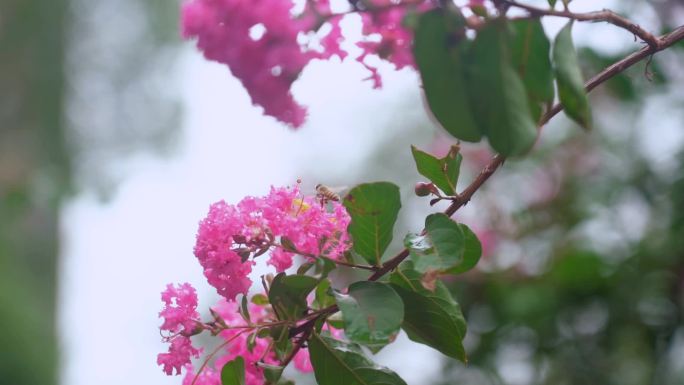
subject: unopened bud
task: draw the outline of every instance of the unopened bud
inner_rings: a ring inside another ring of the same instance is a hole
[[[470,4],[470,8],[473,13],[478,16],[486,18],[488,15],[487,8],[483,5],[481,1],[471,1]]]
[[[415,185],[415,193],[417,196],[424,197],[437,192],[436,188],[433,183],[429,183],[420,182]]]

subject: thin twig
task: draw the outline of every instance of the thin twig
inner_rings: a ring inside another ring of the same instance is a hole
[[[361,265],[338,260],[322,255],[318,255],[310,253],[303,252],[292,248],[283,246],[283,245],[278,243],[272,242],[269,246],[278,247],[287,252],[296,254],[313,259],[321,259],[329,261],[336,264],[352,268],[364,269],[365,270],[376,271],[379,267],[368,265]]]
[[[599,11],[584,13],[574,13],[566,10],[562,11],[558,11],[551,9],[545,9],[536,7],[510,0],[502,0],[502,2],[511,6],[525,10],[534,16],[552,16],[568,18],[574,20],[580,21],[603,22],[607,22],[616,26],[624,29],[637,36],[646,43],[653,49],[658,49],[661,42],[658,38],[635,23],[616,13],[610,10],[606,9]]]
[[[195,385],[198,378],[208,363],[215,354],[221,349],[227,345],[239,336],[246,332],[248,330],[242,330],[221,344],[212,351],[206,358],[196,374],[195,375],[190,385]]]
[[[330,261],[338,265],[344,266],[352,268],[356,268],[366,270],[372,271],[376,271],[379,267],[368,265],[361,265],[347,262],[333,259],[325,256],[318,256],[318,258]]]
[[[309,327],[303,332],[297,340],[292,351],[288,355],[280,364],[282,367],[286,367],[292,360],[296,355],[302,347],[303,345],[309,337],[313,330],[313,327]]]

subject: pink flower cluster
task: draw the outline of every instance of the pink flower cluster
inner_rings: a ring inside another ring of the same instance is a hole
[[[370,78],[374,84],[374,88],[382,87],[382,81],[378,73],[377,68],[366,63],[365,58],[369,55],[376,55],[394,64],[398,70],[407,67],[415,67],[411,46],[413,38],[413,31],[404,26],[404,19],[411,9],[407,7],[391,7],[392,0],[376,0],[372,3],[383,10],[372,12],[367,12],[362,14],[364,40],[356,44],[364,51],[357,59],[371,72]],[[423,3],[421,11],[429,8],[428,3]]]
[[[290,91],[291,86],[307,63],[314,58],[327,58],[325,53],[307,49],[298,40],[301,36],[315,29],[321,24],[315,15],[322,12],[330,13],[328,0],[315,1],[315,12],[309,6],[309,12],[302,17],[296,17],[292,12],[293,4],[292,0],[194,0],[184,3],[182,10],[182,33],[185,38],[196,38],[198,47],[204,54],[206,58],[228,65],[233,73],[243,84],[249,93],[254,103],[263,107],[265,113],[297,128],[303,123],[306,113],[305,109],[296,103]],[[328,39],[323,43],[337,46],[335,39]]]
[[[252,102],[263,107],[265,114],[298,128],[304,122],[306,110],[295,101],[290,88],[308,62],[314,59],[326,59],[334,55],[344,58],[348,54],[339,47],[342,37],[339,22],[345,15],[332,13],[328,0],[308,0],[302,14],[293,14],[294,0],[189,0],[182,7],[182,33],[185,38],[196,38],[198,47],[208,59],[228,65],[232,72],[243,84],[252,98]],[[377,55],[401,68],[414,65],[411,51],[412,31],[403,25],[404,16],[412,9],[423,11],[431,7],[432,2],[428,0],[374,0],[363,2],[366,8],[361,11],[364,37],[356,44],[364,51],[356,59],[370,70],[376,87],[381,85],[377,69],[364,61],[368,55]],[[320,37],[317,33],[324,24],[330,28],[327,35]]]
[[[197,385],[221,385],[220,367],[239,356],[245,360],[245,385],[260,385],[264,383],[264,375],[259,363],[276,365],[278,362],[270,346],[270,338],[255,338],[252,343],[249,342],[250,334],[255,332],[255,328],[249,328],[239,313],[237,304],[223,299],[212,309],[227,327],[217,335],[226,342],[226,347],[221,349],[213,365],[206,365],[200,373],[196,373],[193,366],[190,362],[190,356],[199,358],[199,350],[192,348],[189,336],[179,335],[171,339],[171,352],[159,354],[158,364],[164,366],[164,372],[169,375],[173,374],[173,368],[179,375],[182,367],[187,371],[182,385],[191,385],[193,381]],[[167,330],[167,324],[174,324],[173,330],[186,330],[184,325],[191,323],[197,324],[197,316],[193,306],[187,306],[197,301],[192,302],[190,297],[183,295],[190,292],[194,295],[194,289],[188,284],[182,284],[176,291],[171,284],[161,296],[166,305],[160,314],[165,319],[161,330]],[[267,307],[249,304],[250,320],[254,325],[271,321],[271,314]],[[295,368],[303,372],[309,372],[313,370],[310,363],[309,354],[306,349],[301,349],[294,358]],[[175,298],[178,306],[174,308],[165,298]],[[187,317],[180,317],[181,312]],[[183,311],[177,310],[184,307]],[[192,312],[186,310],[192,308]]]
[[[286,237],[300,254],[312,258],[323,256],[333,259],[339,259],[349,247],[350,240],[347,230],[350,218],[343,206],[337,202],[331,202],[332,206],[330,210],[313,197],[299,197],[299,186],[292,188],[272,188],[266,197],[246,197],[235,206],[220,201],[212,205],[206,218],[200,222],[194,253],[204,269],[205,276],[210,284],[216,288],[219,294],[228,300],[233,300],[237,294],[245,294],[252,283],[248,276],[254,263],[251,258],[270,252],[269,263],[279,272],[291,267],[295,253],[281,245]]]
[[[200,317],[197,311],[197,295],[195,290],[188,282],[175,287],[170,283],[162,294],[162,300],[165,304],[164,309],[158,314],[165,320],[160,328],[162,332],[171,333],[165,339],[170,343],[169,352],[158,354],[157,363],[162,366],[165,374],[172,375],[175,368],[176,374],[180,374],[182,367],[190,363],[191,357],[199,357],[201,350],[193,347],[189,337],[195,333]]]
[[[263,370],[255,364],[260,361],[269,364],[278,364],[275,355],[269,349],[269,340],[262,338],[256,338],[252,347],[248,342],[248,337],[252,329],[235,328],[222,331],[218,336],[229,342],[225,349],[221,351],[222,355],[218,356],[212,368],[209,364],[205,367],[195,383],[197,385],[220,385],[220,369],[228,362],[240,356],[245,360],[245,385],[260,385],[264,383]],[[234,302],[229,302],[221,300],[213,309],[223,320],[227,326],[238,326],[246,323],[239,314],[238,305]],[[251,322],[258,323],[266,321],[269,314],[264,307],[250,304],[249,309]],[[190,385],[196,376],[194,372],[190,366],[182,385]]]

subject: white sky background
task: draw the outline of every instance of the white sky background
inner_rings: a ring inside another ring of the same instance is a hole
[[[385,89],[376,91],[360,80],[368,75],[360,66],[351,64],[312,64],[295,87],[296,98],[309,107],[309,121],[300,131],[294,132],[261,115],[260,110],[252,106],[245,91],[222,65],[207,62],[188,43],[174,81],[181,83],[184,111],[181,143],[177,153],[168,160],[139,155],[119,161],[123,180],[111,200],[104,203],[91,191],[85,191],[71,200],[62,211],[63,244],[60,277],[60,335],[62,339],[62,385],[180,384],[181,377],[167,377],[156,364],[156,354],[166,349],[158,333],[161,291],[168,282],[189,282],[199,289],[201,309],[206,309],[215,298],[213,289],[208,286],[192,253],[198,221],[206,214],[209,204],[220,199],[235,203],[245,195],[262,195],[270,185],[292,184],[298,177],[312,175],[326,180],[305,180],[305,188],[319,182],[352,183],[360,173],[368,154],[390,129],[398,142],[416,135],[414,129],[426,124],[415,75],[409,71],[385,74]],[[422,345],[405,342],[405,338],[383,351],[380,360],[414,385],[428,382],[426,378],[441,375],[439,354]],[[608,26],[578,27],[577,41],[594,42],[590,34],[599,32],[607,46],[630,44],[631,37]],[[575,10],[600,9],[615,2],[577,1]],[[563,21],[550,21],[546,33],[553,36]],[[403,124],[391,126],[398,107],[402,109]],[[413,167],[409,163],[389,166],[401,168]],[[663,153],[656,145],[652,153]]]

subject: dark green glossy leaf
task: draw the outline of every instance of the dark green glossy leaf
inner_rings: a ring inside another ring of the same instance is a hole
[[[467,226],[463,224],[459,224],[464,236],[464,245],[463,256],[460,262],[455,266],[445,271],[445,273],[454,274],[458,274],[466,272],[470,270],[476,266],[482,254],[482,247],[480,242],[475,233]]]
[[[459,146],[453,146],[447,155],[443,158],[437,158],[412,146],[411,148],[418,172],[427,178],[446,194],[452,196],[456,194],[456,185],[458,180],[462,158],[459,152]]]
[[[411,340],[430,346],[448,356],[464,362],[468,362],[462,341],[466,333],[466,323],[460,308],[443,283],[437,279],[435,283],[435,290],[431,291],[422,286],[420,273],[411,269],[411,263],[403,264],[398,270],[391,274],[390,281],[404,302],[405,308],[404,322],[402,326]]]
[[[223,367],[221,371],[221,381],[222,385],[245,385],[245,374],[244,359],[239,356],[233,360],[226,363]]]
[[[489,22],[479,30],[469,54],[468,88],[475,117],[479,125],[493,149],[505,156],[517,156],[525,154],[533,145],[537,136],[536,124],[533,120],[524,84],[511,62],[509,26],[505,20],[497,19]]]
[[[513,28],[511,50],[513,65],[523,81],[527,92],[535,121],[541,116],[542,106],[553,102],[554,98],[553,69],[550,58],[550,50],[551,46],[539,19],[523,19],[510,22]]]
[[[572,37],[572,20],[559,32],[555,40],[553,51],[553,58],[560,101],[564,108],[565,114],[586,129],[591,129],[591,114],[587,94],[584,87],[584,83],[580,68]]]
[[[335,293],[336,302],[343,316],[345,332],[345,336],[354,342],[367,346],[375,352],[395,339],[402,323],[404,308],[402,300],[390,286],[381,282],[361,281],[355,283],[350,286],[347,294]]]
[[[380,265],[382,256],[393,238],[393,229],[401,205],[399,189],[396,185],[388,182],[377,182],[358,185],[351,190],[345,197],[343,203],[351,217],[351,221],[348,230],[353,240],[353,250],[372,265]]]
[[[462,261],[464,252],[464,234],[460,226],[446,215],[442,213],[436,213],[428,216],[425,221],[425,235],[409,234],[405,239],[405,245],[411,254],[411,257],[417,270],[421,272],[434,271],[442,271],[454,267]]]
[[[465,141],[476,142],[482,138],[482,134],[472,115],[470,105],[465,86],[464,55],[465,49],[468,42],[465,36],[464,21],[463,16],[454,11],[447,11],[438,8],[424,13],[420,15],[414,37],[414,56],[421,76],[426,99],[432,113],[437,120],[449,133],[457,138]]]
[[[352,344],[348,344],[314,333],[309,340],[309,350],[316,381],[320,385],[407,385],[397,374],[386,368],[378,365],[369,360],[358,347]]]
[[[318,280],[314,277],[302,275],[286,275],[280,272],[273,280],[268,295],[271,304],[279,319],[284,320],[296,320],[300,318],[307,308],[306,296],[318,285]]]

